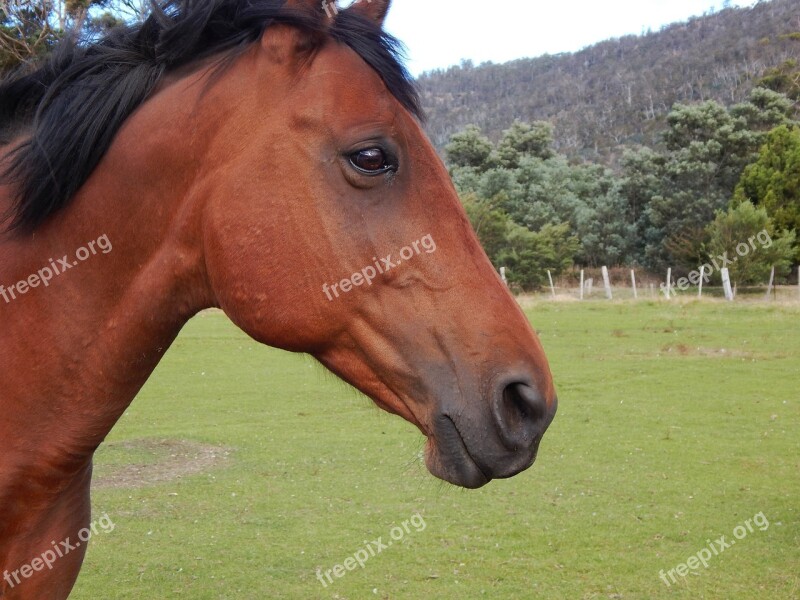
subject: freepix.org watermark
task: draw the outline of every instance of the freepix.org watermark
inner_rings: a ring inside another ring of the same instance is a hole
[[[737,540],[742,540],[757,529],[763,533],[769,528],[770,524],[763,512],[760,512],[750,519],[746,520],[743,524],[737,525],[733,530],[733,539],[729,539],[724,535],[714,541],[706,540],[708,545],[687,559],[685,563],[680,564],[666,572],[662,569],[659,573],[660,578],[668,588],[679,581],[676,576],[685,578],[692,571],[699,571],[700,567],[707,568],[711,560],[736,544]]]
[[[59,559],[76,550],[101,531],[105,533],[111,533],[115,528],[115,524],[105,512],[102,517],[79,531],[77,541],[73,541],[68,537],[60,542],[51,541],[52,548],[48,549],[29,562],[10,572],[6,570],[3,574],[3,579],[7,582],[11,589],[33,576],[37,572],[42,571],[46,568],[51,571],[53,566]]]
[[[692,285],[698,285],[701,279],[707,284],[713,274],[727,268],[739,259],[747,256],[754,250],[771,248],[773,241],[768,231],[764,230],[754,236],[750,237],[748,241],[739,243],[735,249],[737,256],[730,257],[727,251],[721,255],[711,258],[711,264],[707,263],[702,265],[700,269],[692,271],[688,276],[678,280],[674,286],[669,282],[660,284],[660,288],[665,295],[676,294],[676,289],[686,291]]]
[[[427,526],[421,514],[417,513],[409,519],[404,520],[400,525],[394,526],[390,531],[389,538],[384,544],[383,537],[370,541],[365,540],[363,547],[344,560],[342,564],[338,564],[324,571],[318,569],[316,575],[321,584],[324,588],[333,583],[335,578],[342,578],[347,572],[352,571],[359,567],[363,569],[369,559],[376,556],[393,545],[393,542],[400,542],[409,534],[413,531],[418,532],[424,531]]]
[[[98,238],[77,249],[71,261],[68,254],[58,259],[49,258],[49,265],[41,268],[37,272],[18,282],[9,286],[0,285],[0,296],[7,304],[28,292],[32,289],[41,286],[48,287],[53,278],[61,275],[98,253],[107,254],[112,251],[113,247],[107,235],[104,234]]]
[[[383,258],[373,257],[373,264],[366,267],[337,283],[322,285],[322,291],[330,301],[363,285],[371,286],[379,274],[383,275],[424,252],[430,254],[436,251],[437,247],[432,235],[429,234],[401,249],[397,259],[391,254]]]

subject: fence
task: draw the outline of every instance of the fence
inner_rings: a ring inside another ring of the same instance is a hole
[[[798,284],[776,286],[774,268],[768,281],[760,286],[735,287],[731,285],[727,268],[721,271],[723,286],[710,286],[706,281],[710,274],[703,268],[687,276],[675,279],[670,268],[662,280],[650,273],[627,268],[610,269],[604,266],[599,269],[585,269],[572,271],[555,280],[551,271],[547,271],[548,288],[543,294],[556,299],[599,300],[661,299],[666,300],[677,298],[711,298],[733,300],[755,300],[800,301],[800,267],[797,272]],[[505,281],[505,269],[501,270]]]

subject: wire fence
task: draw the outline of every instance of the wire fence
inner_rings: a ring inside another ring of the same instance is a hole
[[[603,269],[588,269],[572,271],[556,278],[548,271],[545,288],[532,296],[557,300],[601,301],[616,300],[644,300],[699,299],[743,301],[784,302],[800,302],[800,282],[789,285],[776,285],[766,282],[762,285],[753,285],[742,287],[731,286],[726,292],[725,286],[708,285],[702,277],[696,284],[681,278],[676,280],[668,273],[661,279],[650,273],[627,268]],[[671,283],[666,283],[669,274]],[[795,274],[800,279],[800,272]]]

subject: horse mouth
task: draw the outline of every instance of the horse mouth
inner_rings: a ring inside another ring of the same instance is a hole
[[[463,438],[454,421],[448,415],[442,415],[437,419],[436,428],[436,436],[429,436],[425,453],[426,466],[431,474],[452,484],[471,489],[477,489],[487,484],[492,479],[471,455]]]

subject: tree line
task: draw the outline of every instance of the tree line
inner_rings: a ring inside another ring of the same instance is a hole
[[[496,267],[507,267],[511,283],[525,290],[542,286],[548,269],[558,275],[576,264],[590,267],[630,265],[661,273],[671,266],[677,277],[727,253],[733,258],[736,245],[759,235],[771,241],[746,258],[728,264],[734,284],[762,283],[774,265],[779,277],[786,277],[800,256],[800,123],[794,119],[794,102],[784,94],[765,88],[754,88],[745,102],[726,107],[715,101],[675,105],[666,118],[667,125],[655,148],[643,146],[625,149],[617,172],[597,163],[572,161],[554,150],[554,128],[549,122],[514,122],[495,144],[473,124],[451,137],[445,151],[452,176],[477,235]]]

